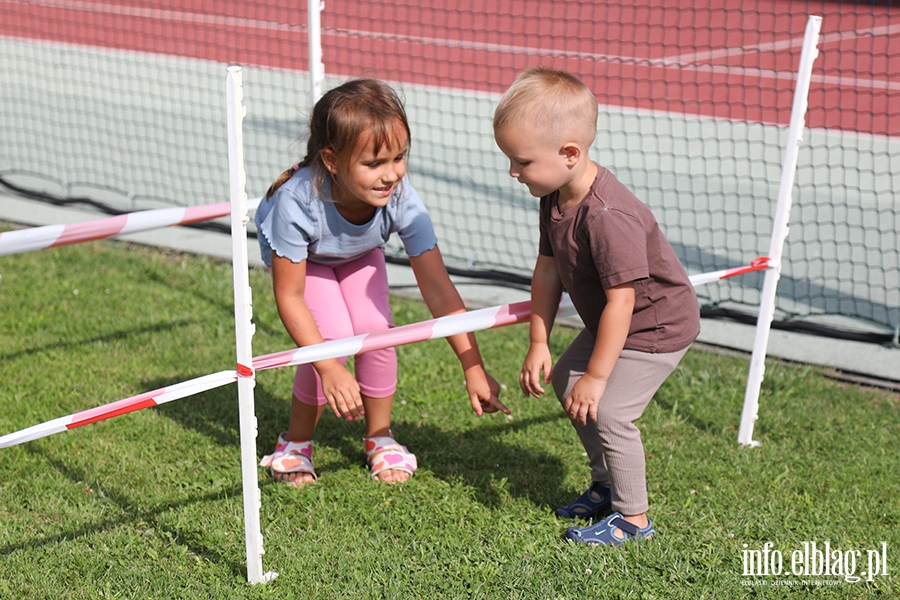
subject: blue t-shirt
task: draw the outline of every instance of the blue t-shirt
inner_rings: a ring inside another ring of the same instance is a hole
[[[435,247],[437,240],[431,220],[423,203],[406,176],[385,206],[377,208],[374,217],[367,223],[357,226],[343,218],[330,198],[330,179],[326,179],[322,192],[325,198],[320,197],[310,179],[312,169],[305,167],[300,169],[267,200],[263,199],[256,211],[255,219],[262,258],[267,267],[272,265],[272,251],[298,264],[305,259],[325,265],[338,265],[360,257],[376,248],[384,246],[392,233],[398,232],[408,255],[415,257]]]

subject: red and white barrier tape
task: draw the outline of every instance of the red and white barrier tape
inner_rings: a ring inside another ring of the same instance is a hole
[[[0,255],[7,255],[96,240],[122,235],[147,231],[164,227],[191,224],[228,216],[230,212],[230,202],[223,203],[142,211],[96,220],[63,225],[52,225],[4,232],[0,233]],[[253,208],[258,205],[259,199],[247,203]]]
[[[236,371],[223,371],[141,394],[46,422],[0,437],[0,448],[12,446],[114,417],[172,401],[228,384],[236,380],[237,376]]]
[[[229,384],[241,376],[253,376],[253,371],[265,370],[354,355],[363,352],[402,345],[525,322],[530,318],[530,300],[477,310],[397,327],[387,330],[340,339],[254,358],[252,368],[239,364],[237,370],[223,371],[131,397],[37,425],[0,437],[0,448],[8,447],[113,417],[165,403]],[[769,258],[760,257],[747,266],[691,276],[691,282],[695,286],[769,268]],[[557,316],[562,317],[576,314],[568,296],[563,296]]]

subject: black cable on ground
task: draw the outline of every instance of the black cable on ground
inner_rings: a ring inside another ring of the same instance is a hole
[[[455,268],[447,265],[447,270],[450,275],[460,276],[475,279],[480,279],[487,280],[499,285],[507,285],[513,287],[519,287],[530,288],[532,278],[512,273],[494,270],[478,270]],[[405,266],[410,266],[409,258],[392,256],[386,256],[386,261],[390,263]]]
[[[884,333],[852,331],[804,321],[786,320],[774,320],[771,328],[786,331],[799,332],[837,339],[878,344],[889,344],[893,342],[893,335]],[[756,315],[745,313],[731,309],[727,309],[714,306],[701,307],[701,317],[706,318],[726,319],[754,326],[758,320]]]

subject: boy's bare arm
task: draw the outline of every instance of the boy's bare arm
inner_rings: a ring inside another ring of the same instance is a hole
[[[607,303],[601,315],[598,330],[597,338],[588,367],[587,373],[596,378],[607,381],[624,347],[630,328],[635,302],[635,294],[633,281],[606,289]]]
[[[543,385],[549,383],[552,370],[552,358],[549,348],[549,339],[559,304],[562,288],[554,258],[539,255],[536,264],[532,281],[530,331],[530,345],[519,376],[520,387],[525,395],[540,397],[545,391]]]
[[[532,280],[531,300],[530,339],[531,343],[547,343],[549,339],[559,305],[563,287],[557,269],[555,261],[552,257],[539,255],[536,262]]]

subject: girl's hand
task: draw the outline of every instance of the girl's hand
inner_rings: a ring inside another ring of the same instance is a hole
[[[485,413],[493,413],[499,411],[510,415],[510,411],[499,399],[501,389],[500,384],[481,367],[466,370],[466,384],[472,407],[478,417]]]
[[[587,425],[588,417],[596,423],[599,404],[607,384],[606,380],[597,378],[585,373],[575,384],[570,394],[566,399],[564,406],[567,415],[573,422]]]
[[[539,398],[545,391],[542,384],[549,384],[552,372],[552,358],[549,346],[545,343],[532,343],[526,356],[519,378],[520,386],[524,394]]]
[[[322,386],[324,394],[329,405],[337,417],[345,418],[349,421],[358,420],[364,411],[358,383],[354,377],[345,367],[335,360],[333,364],[323,365],[317,364],[316,368],[322,380]]]

